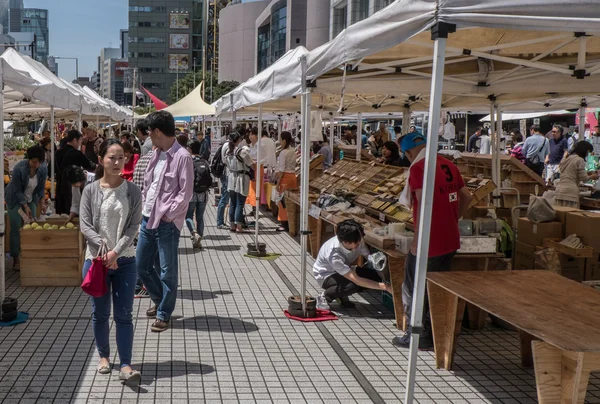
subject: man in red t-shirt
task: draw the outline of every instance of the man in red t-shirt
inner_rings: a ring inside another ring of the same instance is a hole
[[[452,258],[460,247],[460,236],[458,226],[458,221],[466,212],[472,197],[465,185],[462,177],[457,167],[447,159],[438,155],[436,167],[429,249],[427,268],[428,272],[449,271]],[[407,185],[407,193],[413,212],[413,221],[415,230],[414,239],[405,263],[405,277],[403,285],[403,302],[406,315],[409,322],[412,312],[413,294],[416,265],[416,258],[420,217],[420,204],[422,196],[425,168],[425,157],[426,139],[422,134],[415,132],[402,137],[401,148],[411,163]],[[429,306],[426,291],[423,315],[423,330],[420,337],[419,350],[430,350],[433,346],[433,337],[431,331],[431,322],[429,312]],[[409,329],[402,337],[397,337],[392,340],[393,344],[400,347],[409,347],[411,333]]]

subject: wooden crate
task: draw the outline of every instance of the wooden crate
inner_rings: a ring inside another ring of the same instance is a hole
[[[85,245],[83,236],[79,230],[21,230],[21,270],[20,274],[22,286],[80,286],[82,279],[82,269],[85,251]]]
[[[544,239],[543,242],[544,247],[553,248],[556,252],[564,254],[572,257],[579,258],[592,258],[594,255],[594,250],[592,247],[586,246],[580,249],[576,249],[562,244],[560,244],[560,240],[552,239]]]

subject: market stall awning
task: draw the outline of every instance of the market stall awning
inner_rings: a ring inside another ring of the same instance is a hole
[[[571,115],[575,113],[565,110],[559,110],[561,111],[543,112],[528,113],[514,114],[506,113],[502,115],[503,121],[529,119],[547,116],[552,115],[565,115],[569,114]],[[481,119],[480,118],[480,122],[491,122],[491,115],[487,115],[487,116]]]
[[[171,113],[175,117],[205,116],[215,114],[215,108],[204,101],[202,97],[201,90],[203,83],[201,83],[187,95],[176,103],[169,106],[163,110]]]
[[[144,92],[145,91],[152,101],[156,109],[156,110],[160,110],[164,109],[168,107],[168,104],[161,100],[145,88],[146,87],[141,86]]]

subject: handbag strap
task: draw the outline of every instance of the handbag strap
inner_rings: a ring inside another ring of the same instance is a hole
[[[108,251],[108,249],[105,242],[103,241],[102,241],[98,250],[98,252],[96,258],[100,258],[104,256]]]

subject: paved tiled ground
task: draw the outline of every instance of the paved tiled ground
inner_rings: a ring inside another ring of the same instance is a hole
[[[209,208],[204,251],[193,253],[188,239],[182,239],[180,249],[180,292],[172,329],[162,334],[151,333],[144,312],[149,306],[148,299],[135,302],[134,366],[142,371],[143,379],[140,388],[121,386],[116,371],[110,376],[95,374],[97,360],[93,342],[88,298],[77,288],[21,288],[16,273],[8,272],[7,286],[9,294],[19,299],[21,311],[29,311],[31,318],[26,324],[0,329],[0,403],[255,403],[399,403],[403,397],[408,354],[391,346],[389,340],[398,333],[392,326],[392,313],[382,305],[379,293],[368,293],[354,298],[360,303],[355,310],[342,311],[341,320],[317,324],[292,323],[281,314],[292,288],[299,288],[300,274],[299,245],[287,235],[278,234],[269,220],[263,237],[270,250],[284,254],[274,263],[242,257],[250,235],[235,235],[215,229],[215,208]],[[459,340],[454,372],[436,371],[432,353],[420,353],[416,397],[418,403],[536,403],[533,373],[520,367],[517,334],[490,327],[482,332],[463,331]],[[587,403],[600,403],[600,379],[592,376]],[[309,278],[309,294],[317,294],[316,283]]]

